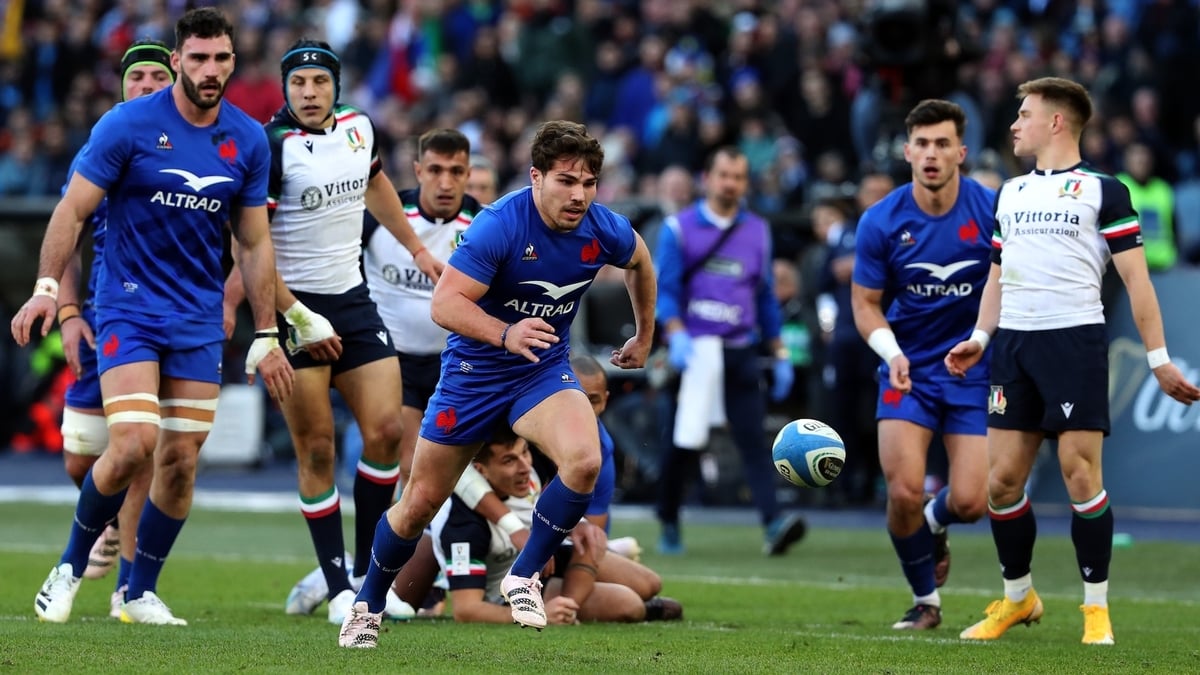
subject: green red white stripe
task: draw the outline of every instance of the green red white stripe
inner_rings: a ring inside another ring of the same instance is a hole
[[[991,518],[997,520],[1008,520],[1018,518],[1031,510],[1031,504],[1026,494],[1022,494],[1021,499],[1017,502],[1011,505],[1003,506],[998,506],[989,502],[988,510]]]
[[[357,466],[357,474],[371,482],[382,485],[393,485],[398,482],[400,472],[398,462],[393,464],[377,464],[364,459],[360,459]]]
[[[1090,519],[1100,516],[1108,509],[1109,503],[1106,490],[1101,490],[1096,496],[1091,499],[1084,502],[1072,502],[1071,506],[1073,511],[1080,516],[1086,519]]]
[[[336,512],[340,509],[340,497],[336,485],[326,492],[313,497],[300,496],[301,510],[306,519],[322,518]]]
[[[486,564],[483,561],[471,559],[465,572],[458,568],[452,565],[446,567],[446,576],[451,577],[478,576],[486,576],[487,572]]]

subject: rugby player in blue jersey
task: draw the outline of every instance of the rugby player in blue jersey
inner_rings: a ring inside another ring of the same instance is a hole
[[[877,411],[880,464],[887,483],[887,529],[912,592],[913,605],[892,628],[904,630],[934,629],[941,621],[940,587],[949,571],[949,551],[944,531],[949,524],[978,521],[986,509],[988,376],[986,364],[961,379],[948,375],[942,361],[947,350],[972,332],[988,272],[995,193],[959,172],[968,152],[962,141],[967,118],[960,106],[945,100],[924,100],[907,115],[905,156],[912,169],[912,183],[897,188],[863,214],[857,227],[855,264],[852,281],[852,307],[858,331],[882,360]],[[925,494],[926,457],[935,433],[941,433],[950,464],[948,485],[929,500]]]
[[[641,368],[651,347],[656,293],[654,272],[648,250],[627,219],[594,202],[604,150],[582,125],[565,121],[544,122],[532,142],[531,186],[508,194],[477,216],[452,255],[433,294],[432,319],[452,332],[443,355],[440,382],[427,408],[415,453],[412,474],[399,502],[379,521],[366,579],[338,637],[342,647],[375,647],[387,589],[416,546],[426,525],[451,493],[460,474],[498,424],[507,424],[555,461],[560,472],[539,497],[528,542],[501,585],[516,623],[541,629],[546,623],[539,572],[588,508],[602,459],[596,417],[569,364],[570,326],[585,290],[605,263],[623,267],[636,318],[636,334],[611,355],[611,363],[622,368]]]
[[[84,297],[80,297],[82,268],[80,249],[73,254],[60,282],[57,313],[65,358],[76,378],[66,392],[62,423],[64,465],[68,475],[78,487],[107,444],[108,431],[103,409],[94,333],[96,308],[94,295],[102,262],[107,218],[107,205],[103,201],[86,224],[92,231],[93,255]],[[107,527],[90,552],[83,578],[98,579],[108,575],[119,556],[120,560],[115,590],[110,598],[110,617],[119,618],[135,550],[135,529],[150,485],[152,466],[147,462],[133,479],[117,520]],[[132,100],[168,87],[174,82],[169,49],[159,41],[143,40],[134,43],[124,52],[121,62],[122,101]]]
[[[257,333],[245,362],[249,380],[260,373],[271,396],[282,399],[290,395],[293,374],[279,345],[274,311],[275,265],[266,212],[269,151],[262,125],[221,98],[234,68],[233,26],[218,10],[204,8],[186,12],[176,24],[176,47],[170,58],[178,79],[171,88],[118,105],[96,124],[64,195],[52,215],[44,238],[34,294],[13,319],[12,331],[19,344],[26,344],[36,321],[45,335],[55,314],[58,282],[74,249],[83,223],[107,195],[109,211],[105,252],[96,290],[98,359],[104,408],[109,428],[109,445],[84,480],[67,547],[35,598],[35,612],[43,621],[67,621],[92,544],[119,511],[128,485],[140,466],[153,458],[155,471],[137,531],[138,546],[121,614],[123,622],[185,625],[155,593],[159,573],[191,507],[198,452],[212,425],[220,386],[223,330],[222,229],[232,221]]]

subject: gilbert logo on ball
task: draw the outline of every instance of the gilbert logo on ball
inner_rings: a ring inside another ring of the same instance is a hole
[[[839,434],[831,427],[823,422],[812,419],[799,419],[788,423],[777,433],[772,449],[774,463],[779,473],[790,482],[801,487],[819,488],[829,485],[841,473],[845,459],[845,447]]]

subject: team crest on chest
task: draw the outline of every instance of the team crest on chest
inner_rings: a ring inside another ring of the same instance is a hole
[[[1082,194],[1082,180],[1075,178],[1069,178],[1060,188],[1058,197],[1070,197],[1077,200]]]
[[[357,127],[350,127],[346,132],[347,142],[352,151],[356,152],[366,147],[365,139],[359,131]]]

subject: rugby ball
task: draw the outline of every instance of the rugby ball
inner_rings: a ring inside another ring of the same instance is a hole
[[[829,425],[815,419],[798,419],[788,423],[780,430],[774,440],[772,450],[774,463],[778,472],[791,483],[801,487],[816,488],[825,487],[835,480],[843,469],[845,458],[845,447],[839,434]]]

